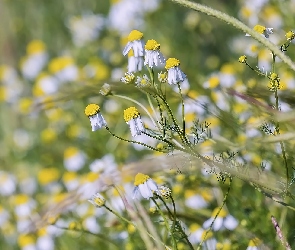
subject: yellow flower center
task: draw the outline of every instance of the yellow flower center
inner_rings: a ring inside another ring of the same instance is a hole
[[[295,33],[292,31],[288,31],[285,36],[286,36],[287,40],[293,40],[295,37]]]
[[[87,117],[95,115],[100,112],[100,107],[96,104],[88,104],[90,105],[86,105],[88,106],[86,107],[84,112],[86,116],[89,116]]]
[[[166,62],[165,68],[168,70],[168,69],[179,66],[180,65],[180,61],[178,59],[174,58],[169,58]]]
[[[64,158],[67,159],[72,157],[78,154],[79,152],[79,150],[75,147],[68,147],[64,152]]]
[[[104,199],[100,197],[95,197],[92,199],[95,204],[99,207],[103,206],[105,203],[105,199]]]
[[[210,230],[206,235],[206,231],[205,230],[202,234],[201,239],[204,240],[204,241],[213,237],[213,234]]]
[[[151,178],[147,175],[140,173],[138,173],[135,177],[134,185],[137,186],[138,186],[145,183],[148,179],[149,179]]]
[[[25,204],[29,201],[29,197],[25,194],[19,194],[15,196],[14,197],[14,202],[16,205],[20,205]]]
[[[27,49],[27,54],[31,54],[38,53],[44,51],[45,51],[46,47],[44,43],[40,40],[34,40],[30,42],[27,46],[26,51]]]
[[[214,88],[218,86],[219,82],[219,78],[215,76],[214,76],[210,78],[209,81],[209,86],[210,88]]]
[[[128,53],[128,58],[134,56],[134,54],[133,49],[130,49]]]
[[[150,41],[149,39],[146,43],[145,48],[147,50],[159,50],[160,48],[160,44],[156,42],[158,41],[152,39]]]
[[[271,81],[272,79],[273,81],[278,79],[278,74],[274,73],[272,73],[270,77]]]
[[[41,169],[38,174],[38,179],[41,185],[46,185],[52,182],[57,180],[60,176],[60,173],[58,169],[54,168],[43,168],[45,169]]]
[[[141,31],[136,30],[133,30],[129,33],[128,37],[128,41],[131,42],[137,40],[141,40],[139,39],[143,38],[143,33],[139,32]]]
[[[20,247],[24,247],[29,245],[34,244],[35,240],[34,236],[29,234],[22,234],[24,235],[20,235],[18,239],[18,243]]]
[[[219,218],[223,218],[227,216],[227,213],[225,209],[221,209],[221,210],[218,215]],[[219,208],[215,208],[212,214],[212,217],[215,217],[219,210]]]
[[[64,174],[62,178],[64,182],[68,182],[76,179],[77,177],[77,176],[76,172],[68,172],[64,173]]]
[[[239,62],[242,63],[246,63],[247,59],[248,58],[244,55],[239,57]]]
[[[266,27],[265,27],[261,25],[255,25],[253,29],[255,31],[261,34],[264,34],[265,30],[266,32]]]
[[[249,246],[254,246],[252,247],[257,246],[259,246],[261,244],[261,240],[256,237],[257,238],[255,238],[251,240],[250,241],[248,245]]]
[[[130,107],[124,110],[124,119],[127,123],[128,122],[133,119],[139,117],[140,113],[138,111],[135,107]]]

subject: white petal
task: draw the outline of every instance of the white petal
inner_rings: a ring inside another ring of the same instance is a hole
[[[151,197],[153,197],[153,195],[147,184],[147,182],[143,183],[145,184],[140,184],[139,186],[139,190],[141,194],[144,197],[142,198],[149,199]]]
[[[232,230],[233,230],[238,226],[238,222],[232,215],[228,215],[225,219],[224,221],[224,225],[227,229]]]
[[[214,220],[213,228],[212,226],[213,231],[217,231],[221,229],[222,229],[224,220],[223,218],[217,217],[215,221]]]
[[[130,42],[128,42],[123,51],[123,55],[126,56],[131,48],[132,48],[132,43]]]
[[[210,226],[214,218],[210,218],[203,223],[203,227],[204,229],[208,229]]]

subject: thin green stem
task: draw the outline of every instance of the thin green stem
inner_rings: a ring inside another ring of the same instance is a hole
[[[201,250],[200,249],[202,245],[206,239],[207,235],[208,234],[210,230],[212,230],[213,225],[220,212],[224,206],[230,191],[232,182],[232,177],[229,177],[229,181],[230,181],[227,192],[226,193],[223,200],[222,204],[219,209],[214,218],[210,226],[206,231],[205,235],[202,240],[199,244],[197,250]]]
[[[128,100],[135,103],[141,107],[148,115],[155,126],[157,127],[157,123],[156,123],[151,115],[145,107],[139,102],[129,97],[121,95],[114,94],[113,96]]]
[[[285,55],[278,47],[263,36],[259,33],[250,28],[243,23],[237,19],[222,12],[211,8],[207,6],[197,3],[186,0],[169,0],[171,1],[179,4],[183,6],[203,13],[207,15],[215,17],[240,30],[248,34],[267,48],[275,54],[285,63],[293,70],[295,71],[295,65],[290,58]]]
[[[284,144],[281,140],[280,143],[280,145],[282,152],[283,159],[286,173],[286,190],[288,190],[289,184],[289,173],[287,160],[285,148]],[[279,104],[278,89],[276,86],[274,90],[275,98],[275,106],[276,110],[279,110]],[[272,51],[272,73],[275,73],[275,62],[276,56]],[[279,122],[276,122],[275,126],[276,134],[279,135],[280,135],[280,126]]]
[[[181,83],[177,83],[179,92],[181,98],[182,110],[182,116],[183,130],[183,134],[184,138],[186,136],[185,131],[185,117],[184,106],[184,102],[181,89],[180,84]]]
[[[114,137],[120,140],[133,143],[141,145],[146,147],[150,149],[155,151],[162,152],[162,150],[158,149],[144,143],[136,141],[126,139],[116,135],[113,133],[112,133],[108,127],[105,127],[108,132]]]
[[[175,238],[174,237],[173,230],[171,233],[171,227],[170,229],[169,224],[164,214],[161,209],[157,203],[154,198],[151,198],[154,203],[158,209],[158,210],[164,221],[167,231],[170,232],[172,240],[172,245],[173,249],[177,250],[178,249],[177,247],[177,243]]]

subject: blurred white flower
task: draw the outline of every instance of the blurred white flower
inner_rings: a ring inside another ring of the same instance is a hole
[[[105,20],[103,16],[97,14],[87,13],[80,16],[76,16],[70,17],[67,23],[67,25],[71,32],[73,41],[76,46],[80,47],[84,46],[89,42],[93,41],[99,37],[100,32],[103,28],[105,24]]]

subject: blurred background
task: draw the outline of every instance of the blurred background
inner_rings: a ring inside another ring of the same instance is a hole
[[[261,143],[268,134],[262,132],[260,127],[270,115],[261,107],[227,92],[232,89],[271,108],[274,104],[273,93],[269,91],[267,78],[260,77],[238,61],[239,56],[246,54],[250,65],[270,73],[272,60],[270,52],[238,30],[217,19],[185,8],[166,0],[101,0],[43,1],[0,0],[0,113],[1,117],[0,132],[0,249],[94,249],[98,246],[108,249],[140,249],[140,236],[132,229],[121,225],[118,220],[101,209],[96,209],[86,202],[98,187],[105,195],[112,206],[124,214],[124,206],[118,194],[103,183],[96,183],[99,178],[110,178],[112,184],[122,186],[127,193],[132,192],[134,176],[122,173],[123,167],[132,162],[139,162],[147,156],[160,157],[146,149],[114,139],[104,129],[92,133],[89,120],[84,113],[85,106],[90,103],[99,104],[111,130],[122,137],[130,138],[130,132],[123,119],[123,110],[131,105],[129,101],[100,95],[100,87],[107,82],[117,94],[129,96],[148,106],[143,94],[119,81],[127,70],[128,59],[121,54],[127,42],[127,37],[131,30],[137,29],[144,33],[144,40],[154,39],[161,44],[161,50],[165,58],[174,57],[180,60],[182,69],[188,77],[190,86],[184,90],[187,95],[186,111],[188,123],[197,119],[209,122],[214,142],[206,141],[199,151],[210,156],[229,150],[237,153],[240,164],[251,164],[261,171],[267,170],[279,175],[273,185],[284,182],[284,173],[279,143]],[[240,224],[235,230],[214,233],[221,249],[246,249],[250,240],[257,236],[267,249],[279,249],[280,244],[276,241],[270,218],[271,213],[278,217],[292,245],[294,237],[294,222],[287,219],[292,218],[293,212],[275,203],[253,188],[249,180],[243,181],[237,179],[228,200],[227,209]],[[168,183],[172,189],[186,228],[192,237],[197,227],[210,217],[212,211],[219,205],[227,186],[217,181],[215,176],[202,175],[199,167],[191,168],[189,160],[176,162],[170,169],[153,171],[146,165],[136,164],[138,171],[149,174],[160,183]],[[285,33],[294,28],[295,1],[258,0],[240,1],[213,1],[198,1],[224,12],[242,21],[251,28],[258,24],[275,29],[269,39],[279,46],[286,41]],[[282,112],[291,112],[295,102],[293,96],[295,86],[294,73],[278,60],[276,70],[281,79],[280,106]],[[170,102],[179,118],[179,100],[173,90],[167,90],[171,97]],[[289,165],[293,164],[293,142],[289,139],[286,143]],[[81,187],[85,188],[82,199],[69,199],[69,194]],[[97,236],[63,230],[70,227],[88,230]],[[282,125],[282,132],[293,132],[292,120]],[[58,217],[57,226],[50,226],[47,220]],[[287,53],[292,59],[295,55],[292,43]],[[141,138],[145,142],[154,146],[157,142]],[[64,204],[66,199],[70,203],[56,208],[58,204]],[[149,124],[148,118],[143,115],[144,123]],[[179,249],[188,249],[179,242]],[[196,246],[199,240],[192,238]],[[28,227],[34,228],[27,234]]]

